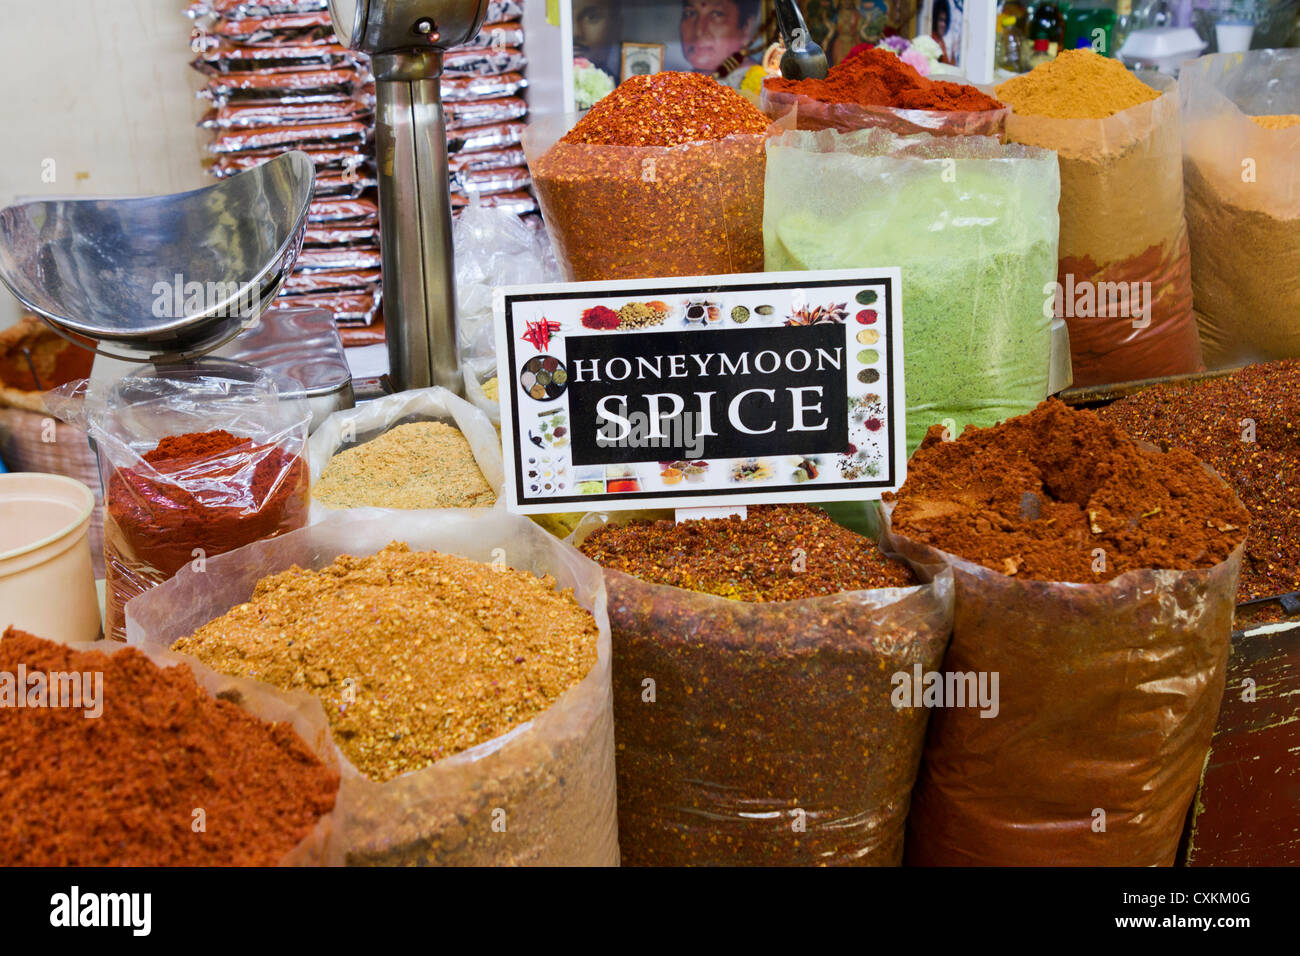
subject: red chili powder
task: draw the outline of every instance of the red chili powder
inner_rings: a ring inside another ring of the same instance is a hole
[[[765,86],[769,91],[802,95],[823,102],[956,112],[988,111],[1004,108],[999,101],[970,85],[928,79],[890,52],[877,48],[866,48],[833,66],[825,79],[791,80],[779,77],[766,79]]]
[[[308,472],[302,458],[275,445],[257,443],[222,430],[165,437],[142,458],[145,465],[115,470],[109,481],[106,505],[105,538],[107,636],[124,639],[123,608],[131,598],[170,577],[196,557],[196,550],[211,558],[249,543],[305,526],[308,508]]]
[[[942,426],[933,426],[909,463],[906,483],[897,494],[884,496],[897,502],[892,521],[895,532],[1008,575],[1035,580],[1095,583],[1139,568],[1185,570],[1214,567],[1245,539],[1251,517],[1239,500],[1190,453],[1176,448],[1164,453],[1140,447],[1122,431],[1091,412],[1073,409],[1051,398],[1031,412],[983,430],[969,426],[956,441],[944,441]]]
[[[718,140],[734,134],[759,134],[766,131],[770,122],[760,110],[734,90],[703,74],[666,71],[655,74],[630,77],[597,103],[560,141],[571,144],[672,147],[694,142]]]
[[[0,866],[72,866],[273,865],[296,847],[334,806],[340,774],[324,765],[287,723],[267,723],[230,702],[210,697],[185,666],[162,668],[134,648],[111,654],[76,649],[9,628],[0,641],[0,671],[13,675],[25,664],[28,686],[34,673],[101,673],[100,716],[87,718],[84,707],[0,707]],[[195,832],[196,810],[202,809],[204,827]]]

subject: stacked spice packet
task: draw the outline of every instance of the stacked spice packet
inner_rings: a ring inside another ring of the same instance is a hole
[[[196,23],[192,33],[193,67],[207,76],[199,96],[211,104],[198,126],[212,131],[210,173],[220,178],[252,168],[290,149],[303,150],[314,160],[317,178],[303,249],[282,293],[283,306],[325,308],[334,314],[346,347],[384,342],[379,221],[373,146],[375,90],[367,56],[343,48],[333,31],[327,0],[194,0],[185,12]],[[501,206],[521,214],[537,210],[520,141],[526,111],[520,0],[491,0],[481,33],[446,55],[442,91],[447,115],[453,209],[461,209],[476,192],[486,205]]]

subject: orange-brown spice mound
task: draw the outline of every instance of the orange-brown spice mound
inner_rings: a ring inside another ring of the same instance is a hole
[[[667,71],[655,74],[630,77],[602,99],[560,141],[575,144],[672,147],[694,142],[718,140],[734,134],[755,134],[764,132],[770,123],[763,113],[732,89],[703,74]]]
[[[1245,538],[1250,515],[1233,494],[1190,453],[1176,449],[1165,452],[1141,448],[1121,430],[1093,414],[1049,399],[1031,412],[986,429],[968,427],[956,441],[944,441],[942,428],[935,425],[909,463],[906,484],[896,493],[893,531],[1005,574],[1036,580],[1091,583],[1109,580],[1128,571],[1146,568],[1186,570],[1212,567],[1226,559]]]

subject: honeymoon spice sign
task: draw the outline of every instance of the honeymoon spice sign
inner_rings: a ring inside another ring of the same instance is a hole
[[[898,269],[781,273],[512,287],[496,291],[499,374],[509,507],[520,514],[595,509],[710,506],[874,498],[903,484],[905,462],[900,286]]]

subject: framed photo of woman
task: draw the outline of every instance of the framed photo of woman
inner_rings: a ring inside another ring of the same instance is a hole
[[[621,46],[622,53],[621,58],[620,81],[627,79],[631,76],[653,74],[662,71],[665,59],[666,47],[664,43],[649,43],[623,42]]]

